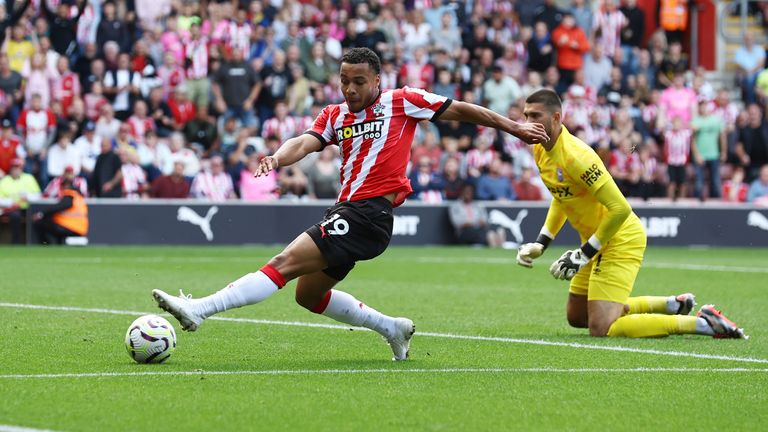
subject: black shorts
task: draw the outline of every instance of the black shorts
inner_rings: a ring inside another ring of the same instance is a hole
[[[686,180],[686,167],[684,166],[668,165],[668,169],[669,181],[671,183],[683,184]]]
[[[392,204],[384,198],[379,197],[359,201],[339,203],[327,209],[324,220],[314,225],[305,231],[313,240],[328,263],[328,267],[323,271],[329,276],[340,281],[351,271],[357,261],[371,259],[383,253],[391,239],[393,224]]]

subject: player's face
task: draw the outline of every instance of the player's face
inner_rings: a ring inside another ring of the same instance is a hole
[[[543,125],[547,134],[550,138],[550,140],[554,137],[553,132],[559,126],[560,118],[560,112],[551,113],[542,103],[534,103],[532,104],[525,104],[524,110],[523,114],[527,123],[538,123]]]
[[[341,90],[348,106],[351,112],[358,112],[372,103],[379,93],[380,78],[371,68],[368,63],[354,64],[346,63],[342,63],[340,73]]]

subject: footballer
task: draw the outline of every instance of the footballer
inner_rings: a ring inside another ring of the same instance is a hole
[[[642,225],[599,157],[588,145],[570,133],[562,123],[562,105],[557,93],[548,89],[540,89],[526,99],[524,114],[527,122],[543,124],[550,140],[534,144],[533,153],[543,181],[554,197],[536,242],[523,244],[518,250],[517,263],[531,269],[534,259],[541,256],[567,220],[580,235],[582,246],[566,252],[551,264],[550,273],[557,279],[570,281],[566,319],[572,327],[588,328],[591,336],[639,337],[661,337],[673,334],[697,334],[725,338],[746,338],[744,331],[726,317],[712,305],[703,305],[695,316],[688,316],[695,305],[695,296],[689,293],[673,296],[654,296],[630,297],[646,246],[646,234]]]

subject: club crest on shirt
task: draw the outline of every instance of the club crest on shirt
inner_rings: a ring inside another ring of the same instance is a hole
[[[383,117],[384,115],[385,106],[381,103],[377,103],[372,107],[372,111],[375,117]]]
[[[557,167],[556,172],[557,181],[562,182],[564,181],[564,177],[563,172],[560,167]]]

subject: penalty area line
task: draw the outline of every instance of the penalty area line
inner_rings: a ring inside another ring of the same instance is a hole
[[[439,369],[419,368],[417,369],[372,369],[278,370],[207,371],[200,370],[194,371],[158,371],[124,372],[70,373],[26,374],[18,374],[0,375],[0,379],[14,379],[18,380],[31,379],[77,378],[102,378],[156,376],[200,376],[265,375],[342,375],[365,374],[427,374],[431,373],[440,374],[466,373],[481,374],[485,373],[496,374],[549,374],[630,373],[767,373],[768,369],[732,368],[443,368]],[[34,429],[22,429],[11,429],[25,431]],[[4,431],[0,425],[0,432]]]
[[[603,345],[533,339],[454,334],[448,333],[424,332],[417,332],[416,335],[420,337],[428,337],[463,340],[496,342],[514,344],[564,347],[566,348],[598,350],[667,356],[750,363],[768,364],[768,359],[697,353],[677,351],[669,351],[621,346]],[[371,331],[367,329],[342,325],[290,321],[284,321],[226,317],[212,317],[208,320],[233,322],[264,325],[271,325],[342,330],[350,330]],[[54,306],[0,302],[0,307],[24,309],[62,311],[71,312],[98,313],[117,315],[123,315],[138,316],[153,313],[148,312],[93,308],[86,308],[63,306]]]

